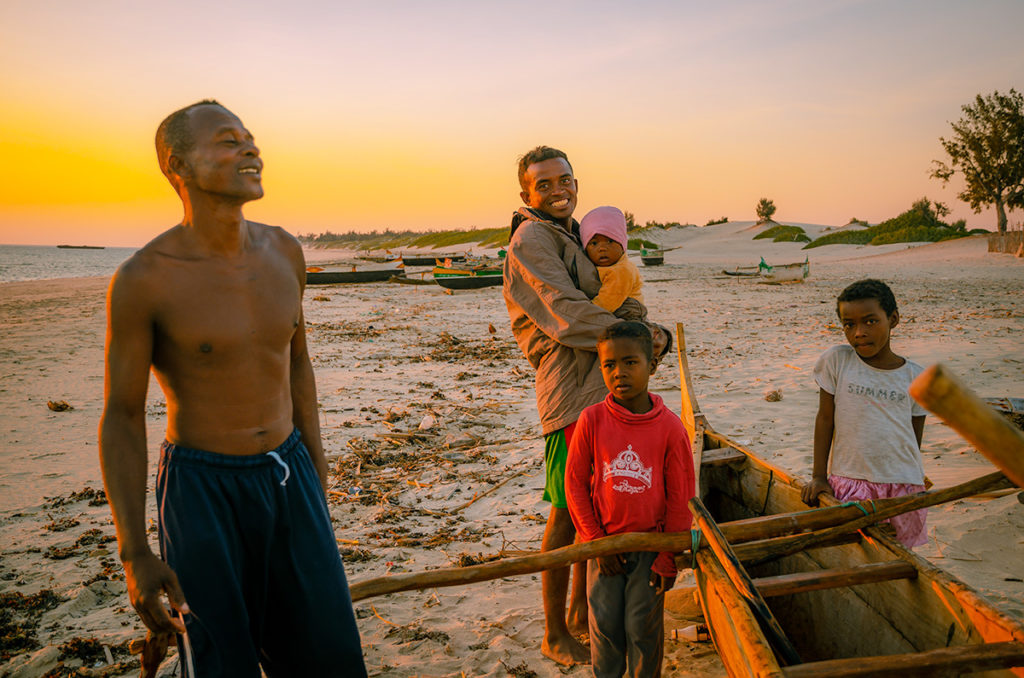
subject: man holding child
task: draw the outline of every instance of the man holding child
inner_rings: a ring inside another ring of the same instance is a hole
[[[572,218],[577,202],[578,181],[564,152],[541,145],[525,154],[519,161],[520,196],[527,207],[520,208],[513,220],[513,231],[505,261],[503,292],[515,337],[527,360],[536,369],[535,388],[545,447],[546,482],[543,498],[552,504],[542,545],[545,552],[573,543],[575,531],[568,509],[564,480],[568,449],[575,423],[584,409],[603,400],[607,392],[595,354],[599,336],[619,318],[590,301],[602,289],[598,271],[579,242],[579,224]],[[543,572],[542,581],[545,627],[542,654],[564,665],[588,662],[590,653],[575,636],[588,631],[584,562],[576,565],[567,620],[565,602],[569,584],[569,568]],[[654,325],[656,356],[664,352],[669,335]],[[624,306],[635,306],[633,317],[646,318],[646,309],[634,298],[626,298]]]

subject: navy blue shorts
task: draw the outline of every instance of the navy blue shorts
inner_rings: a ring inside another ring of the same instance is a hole
[[[161,554],[177,575],[192,613],[184,617],[197,677],[259,678],[261,666],[269,678],[288,676],[366,676],[366,672],[347,582],[319,479],[297,429],[279,448],[268,454],[234,456],[184,448],[165,442],[162,446],[157,481]],[[183,638],[178,638],[182,667],[187,667]]]

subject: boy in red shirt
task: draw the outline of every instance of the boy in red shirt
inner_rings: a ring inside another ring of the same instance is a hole
[[[687,532],[692,520],[686,503],[694,494],[694,470],[688,437],[679,417],[667,409],[660,397],[647,391],[650,376],[656,369],[650,332],[643,323],[621,321],[609,327],[597,341],[598,360],[609,394],[604,401],[583,410],[570,445],[565,482],[569,510],[581,541],[589,541],[613,534],[632,532]],[[664,593],[673,587],[677,573],[672,553],[634,552],[594,559],[588,562],[587,581],[592,666],[595,677],[620,676],[628,669],[630,676],[659,676],[662,662]]]

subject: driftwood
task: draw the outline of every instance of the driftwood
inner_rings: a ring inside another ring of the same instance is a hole
[[[928,368],[912,382],[909,391],[912,397],[948,424],[998,467],[1019,487],[1024,487],[1024,434],[986,404],[945,367],[940,364]]]
[[[448,568],[378,577],[354,583],[349,587],[354,601],[394,592],[461,585],[564,567],[579,561],[626,552],[647,551],[680,553],[676,563],[688,567],[690,563],[691,534],[687,533],[628,533],[572,545],[553,550],[466,567]],[[893,515],[958,499],[991,489],[1007,481],[999,472],[954,487],[885,500],[875,500],[875,506],[888,502],[882,510],[871,512],[870,502],[863,502],[868,515],[855,507],[835,507],[811,510],[767,518],[764,534],[778,534],[778,524],[794,520],[797,526],[804,523],[820,526],[817,514],[831,516],[828,528],[809,533],[765,539],[737,544],[734,549],[741,561],[769,558],[794,553],[807,548],[848,542],[857,539],[856,530]],[[743,539],[756,539],[749,528],[750,521],[737,521],[744,533]],[[733,523],[722,523],[720,527],[727,540],[734,541],[731,532]]]

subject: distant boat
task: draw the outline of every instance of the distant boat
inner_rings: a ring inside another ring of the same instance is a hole
[[[498,259],[492,259],[484,257],[467,258],[465,262],[457,266],[450,259],[445,261],[443,265],[436,266],[432,272],[435,283],[447,289],[460,290],[481,288],[501,285],[503,277],[502,261]]]
[[[401,257],[406,266],[435,266],[440,261],[450,260],[452,262],[464,262],[466,258],[463,254],[441,254],[428,256],[416,255],[402,254]]]
[[[105,246],[75,245],[61,244],[56,246],[57,248],[66,249],[77,249],[100,250],[105,249]]]
[[[397,265],[376,269],[358,269],[353,266],[349,271],[326,270],[318,266],[311,266],[306,269],[306,284],[314,284],[364,283],[389,281],[393,277],[405,277],[405,272],[401,267],[401,262],[397,262]]]
[[[658,249],[641,249],[641,260],[644,266],[655,266],[664,264],[664,250]]]
[[[809,275],[809,259],[806,257],[804,262],[799,262],[781,265],[768,265],[762,256],[758,269],[760,277],[771,282],[795,282],[805,280]]]

